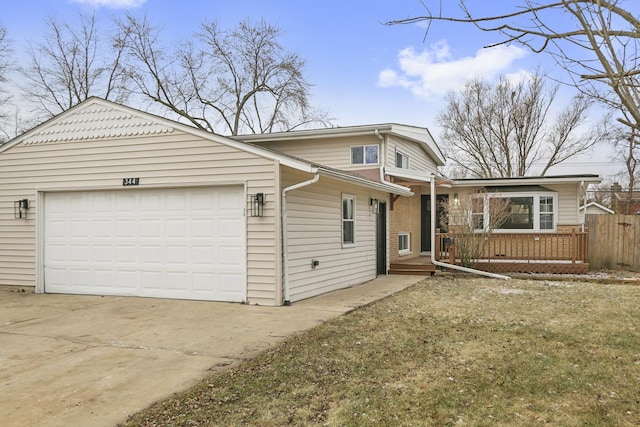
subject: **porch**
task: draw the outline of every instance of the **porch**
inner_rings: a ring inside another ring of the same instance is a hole
[[[485,271],[496,273],[506,273],[583,274],[588,272],[588,232],[573,230],[569,232],[543,233],[493,233],[484,244],[483,252],[474,268]],[[456,251],[455,238],[452,233],[440,233],[437,229],[435,241],[435,252],[437,260],[453,264],[459,263],[459,256]]]

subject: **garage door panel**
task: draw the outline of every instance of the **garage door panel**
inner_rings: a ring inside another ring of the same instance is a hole
[[[244,190],[240,186],[213,188],[115,191],[68,193],[46,193],[45,198],[44,268],[45,274],[45,292],[126,295],[230,301],[244,301],[246,291],[246,263],[244,205]]]

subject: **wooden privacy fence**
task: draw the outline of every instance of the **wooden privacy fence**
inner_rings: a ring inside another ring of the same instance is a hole
[[[588,230],[589,240],[589,254],[588,259],[590,269],[596,269],[640,271],[640,215],[608,215],[588,214],[585,218],[585,223]]]

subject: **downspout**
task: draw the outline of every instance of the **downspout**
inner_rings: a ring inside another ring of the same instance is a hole
[[[435,174],[432,173],[430,182],[431,206],[431,262],[437,266],[458,270],[469,273],[500,279],[509,280],[510,277],[502,275],[483,271],[453,264],[444,263],[437,260],[435,254],[435,241],[436,235],[435,231],[436,227],[436,211],[437,207],[436,200],[436,188],[435,183],[436,179]]]
[[[289,191],[295,190],[318,182],[319,178],[319,174],[316,170],[314,177],[309,180],[292,185],[283,189],[282,194],[281,208],[282,212],[282,239],[283,261],[283,282],[284,304],[286,306],[291,306],[289,283],[288,260],[288,247],[287,224],[287,213],[286,196]]]
[[[380,134],[378,129],[375,129],[374,132],[375,136],[380,140],[381,144],[381,148],[380,152],[381,154],[380,159],[379,178],[381,183],[385,184],[389,184],[393,185],[393,183],[385,180],[384,172],[385,158],[386,149],[385,144],[386,146],[384,137]]]
[[[587,192],[588,184],[586,188],[585,185],[584,181],[581,181],[580,186],[584,194],[583,198],[582,196],[583,201],[582,205],[585,208],[582,214],[581,223],[581,231],[583,232],[585,231],[586,215],[587,196]],[[578,206],[578,212],[580,212],[580,206]]]

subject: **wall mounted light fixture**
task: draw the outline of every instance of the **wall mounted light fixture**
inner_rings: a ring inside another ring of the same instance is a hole
[[[258,193],[250,196],[250,201],[251,217],[262,217],[264,213],[264,209],[265,197],[264,193]]]
[[[26,219],[27,217],[27,212],[29,208],[29,200],[27,199],[22,199],[14,202],[14,215],[16,219]]]
[[[380,212],[380,203],[378,199],[370,198],[369,201],[369,205],[372,213],[375,214],[379,214]]]
[[[454,193],[453,199],[454,203],[454,205],[458,205],[459,203],[459,197],[458,193]]]

